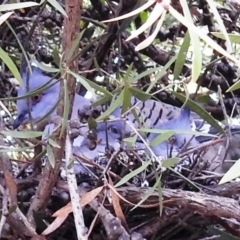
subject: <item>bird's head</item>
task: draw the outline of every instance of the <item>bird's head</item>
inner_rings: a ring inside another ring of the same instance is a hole
[[[80,147],[77,147],[73,150],[77,153],[83,155],[88,158],[94,161],[100,154],[104,154],[107,153],[107,150],[116,151],[120,149],[121,145],[121,141],[117,138],[119,134],[114,134],[108,131],[104,131],[100,130],[102,131],[96,131],[97,135],[95,140],[91,140],[87,138],[85,138],[82,142]]]
[[[162,142],[158,145],[156,146],[152,146],[151,148],[156,155],[159,156],[168,157],[172,157],[176,156],[181,149],[185,144],[189,142],[188,148],[190,146],[194,146],[198,143],[197,142],[196,138],[192,136],[194,135],[181,133],[175,133],[169,140]],[[190,110],[190,109],[186,107],[181,110],[181,111],[180,115],[178,117],[163,123],[159,124],[156,128],[156,129],[163,130],[174,130],[191,131]],[[158,135],[157,133],[154,133],[150,134],[149,139],[151,141],[157,137]]]
[[[59,98],[60,87],[60,83],[55,79],[51,80],[51,77],[43,75],[40,69],[32,66],[32,73],[33,74],[29,73],[29,77],[26,71],[22,71],[21,74],[23,82],[23,86],[19,87],[18,92],[18,97],[26,95],[29,92],[36,90],[46,84],[50,82],[49,86],[52,86],[45,89],[35,94],[30,97],[17,100],[17,118],[14,122],[13,127],[15,129],[22,124],[26,124],[30,122],[29,112],[30,112],[32,121],[35,121],[45,116],[56,104]]]
[[[98,132],[105,131],[113,138],[118,140],[121,141],[126,137],[130,137],[132,133],[132,129],[131,128],[128,124],[131,124],[129,123],[128,123],[124,120],[118,119],[120,120],[114,120],[106,122],[99,122],[97,125],[97,130]]]

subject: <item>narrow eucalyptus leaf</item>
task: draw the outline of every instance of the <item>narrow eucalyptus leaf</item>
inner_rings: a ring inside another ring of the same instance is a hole
[[[111,115],[112,112],[117,108],[122,105],[123,99],[123,92],[121,92],[121,93],[117,98],[116,100],[112,101],[112,102],[106,111],[100,115],[97,119],[97,120],[101,120],[104,119],[110,115]]]
[[[68,117],[70,110],[70,106],[69,97],[67,83],[64,79],[64,109],[63,118],[61,130],[60,136],[63,136],[64,131],[65,131],[67,125]]]
[[[43,132],[37,131],[13,131],[7,130],[9,131],[1,131],[1,135],[2,134],[6,136],[10,136],[16,138],[34,138],[39,137],[43,135]]]
[[[7,65],[11,72],[17,80],[21,86],[23,85],[21,77],[19,72],[16,66],[12,60],[6,52],[0,47],[0,57],[5,64]],[[2,6],[1,4],[0,8]]]
[[[130,210],[132,211],[146,201],[154,192],[158,186],[160,182],[161,178],[159,176],[153,187],[150,188],[145,195],[145,196],[142,197],[141,201],[140,201]]]
[[[176,158],[169,158],[163,161],[162,164],[163,167],[168,168],[172,167],[179,162],[180,158],[174,157]]]
[[[238,159],[234,164],[224,175],[220,181],[219,184],[223,184],[233,180],[239,177],[240,175],[240,170],[239,172],[240,166],[240,159]]]
[[[143,101],[145,101],[151,98],[151,94],[146,93],[142,91],[139,89],[132,87],[130,87],[129,90],[133,96],[134,96],[140,100]]]
[[[149,161],[145,163],[140,167],[131,172],[123,177],[115,186],[116,187],[118,187],[124,184],[125,183],[126,183],[132,178],[145,170],[151,163],[151,161]]]
[[[184,40],[183,43],[182,43],[178,54],[177,57],[174,68],[174,79],[176,80],[178,79],[184,65],[186,58],[187,53],[190,45],[190,37],[189,32],[188,30],[185,34]]]
[[[26,8],[35,6],[39,5],[38,3],[34,2],[24,2],[22,3],[6,4],[4,4],[0,5],[0,12],[5,11],[9,11],[13,10]]]
[[[74,40],[71,46],[67,55],[67,60],[70,61],[72,57],[74,52],[76,52],[77,47],[78,48],[80,40],[82,39],[83,33],[86,31],[84,30],[80,32]]]
[[[125,85],[124,89],[123,90],[123,100],[122,105],[121,114],[125,113],[128,109],[129,108],[132,106],[131,103],[131,94],[129,90],[129,87]]]
[[[61,146],[55,142],[55,141],[50,138],[49,137],[48,142],[52,147],[61,148]]]
[[[174,131],[169,131],[164,133],[163,133],[158,136],[153,140],[149,143],[149,146],[156,146],[163,142],[167,140],[174,135]]]
[[[92,106],[97,106],[102,105],[106,103],[112,99],[112,97],[107,96],[103,96],[105,97],[99,99],[92,104]]]
[[[55,166],[55,161],[56,163],[55,158],[55,157],[52,149],[50,145],[48,144],[46,148],[47,148],[47,152],[48,160],[50,164],[52,167],[53,169]]]
[[[36,61],[33,62],[37,65],[37,67],[43,70],[44,71],[52,73],[58,73],[60,70],[56,68],[47,66],[46,65]]]
[[[240,44],[240,34],[228,34],[228,38],[229,37],[231,42],[233,43]],[[226,39],[223,33],[217,32],[211,32],[211,34],[221,39],[226,40]]]
[[[134,145],[136,141],[138,136],[136,135],[132,136],[134,137],[124,138],[123,141],[130,147],[134,146]]]
[[[199,136],[206,136],[214,138],[215,138],[219,137],[213,134],[206,133],[197,131],[193,131],[189,130],[190,131],[182,130],[176,130],[172,129],[170,130],[154,129],[149,129],[142,128],[138,129],[139,132],[143,132],[158,133],[162,133],[164,134],[170,131],[174,132],[176,134],[185,134]]]
[[[186,103],[186,104],[192,111],[196,113],[203,119],[207,122],[213,127],[219,131],[220,133],[225,134],[225,131],[223,129],[215,119],[204,109],[196,103],[190,99],[188,99]],[[172,92],[178,99],[184,103],[186,101],[186,97],[176,92]]]
[[[87,80],[78,74],[71,71],[70,70],[70,74],[77,79],[80,83],[82,85],[89,91],[93,90],[92,89],[92,88],[89,83],[90,82],[86,81]]]
[[[66,17],[68,17],[65,11],[59,3],[55,0],[47,0],[52,6]]]
[[[232,85],[232,86],[227,89],[227,92],[231,92],[239,89],[240,87],[240,81],[237,81],[237,82]]]

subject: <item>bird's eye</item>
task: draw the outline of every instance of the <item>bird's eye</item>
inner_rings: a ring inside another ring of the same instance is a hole
[[[32,95],[32,99],[33,103],[37,103],[41,101],[43,95],[41,94],[37,94],[33,96]]]
[[[110,126],[109,129],[113,134],[119,134],[119,129],[115,126]]]

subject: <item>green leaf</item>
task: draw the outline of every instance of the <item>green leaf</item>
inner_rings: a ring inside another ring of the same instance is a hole
[[[239,177],[240,175],[240,159],[238,159],[234,164],[224,175],[220,181],[219,184],[223,184],[233,180],[234,179]]]
[[[190,38],[189,31],[187,31],[185,35],[184,40],[182,44],[178,54],[177,53],[177,57],[174,68],[174,78],[176,81],[179,77],[185,62],[187,53],[190,45]]]
[[[162,162],[162,166],[166,168],[169,168],[173,166],[179,162],[180,158],[174,157],[176,158],[169,158],[165,160]]]
[[[0,12],[5,11],[9,11],[13,10],[26,8],[36,6],[40,5],[39,4],[34,2],[23,2],[25,3],[20,3],[8,4],[4,4],[0,5]]]
[[[107,110],[98,117],[97,120],[101,120],[107,117],[117,108],[122,105],[123,101],[123,91],[122,91],[119,96],[118,96],[116,100],[112,101],[110,105]]]
[[[129,90],[132,94],[134,96],[137,98],[142,101],[145,101],[151,98],[151,94],[146,93],[142,91],[139,89],[132,87],[130,87]]]
[[[60,72],[60,70],[56,68],[52,67],[50,67],[37,61],[34,61],[34,62],[37,66],[39,68],[43,70],[44,71],[51,73],[56,73]]]
[[[87,90],[92,92],[92,88],[102,93],[106,96],[109,96],[111,99],[113,96],[113,94],[111,93],[106,89],[97,84],[92,81],[91,81],[86,78],[75,73],[72,74],[76,77],[76,79],[80,81],[83,86],[84,86],[85,82],[90,85],[90,89],[85,88],[87,89]],[[96,105],[92,104],[94,105],[92,106],[98,106]],[[86,86],[87,88],[87,85]]]
[[[115,188],[120,186],[124,184],[125,183],[126,183],[132,178],[145,170],[151,163],[151,161],[149,161],[145,163],[140,167],[131,172],[123,177],[115,186]]]
[[[74,164],[75,160],[76,159],[70,158],[68,164],[67,163],[66,167],[68,170],[72,168]]]
[[[49,137],[48,142],[52,147],[59,148],[61,148],[61,146],[55,142],[55,141],[50,138]]]
[[[236,44],[240,44],[240,35],[238,34],[227,34],[230,39],[231,42]],[[211,34],[221,39],[226,40],[226,39],[223,33],[215,32],[211,32]]]
[[[63,119],[62,123],[60,136],[62,137],[67,126],[67,123],[70,110],[69,94],[68,91],[67,82],[66,80],[62,81],[64,82],[64,108]]]
[[[131,76],[133,65],[133,63],[131,63],[128,68],[124,76],[123,80],[125,84],[125,86],[128,85],[129,87],[128,81],[131,81]]]
[[[131,101],[131,94],[127,85],[126,84],[123,90],[123,101],[122,105],[121,114],[124,114],[128,109],[129,108],[132,106]]]
[[[213,127],[220,132],[220,133],[225,134],[225,132],[221,126],[219,124],[206,110],[201,107],[196,103],[190,99],[188,99],[186,103],[186,104],[190,109],[196,113],[203,119]],[[186,101],[186,97],[176,92],[172,92],[178,99],[184,103]]]
[[[166,132],[161,134],[154,139],[149,143],[149,146],[156,146],[161,143],[167,140],[174,135],[175,132],[173,131],[168,131]]]
[[[133,80],[133,82],[135,82],[142,78],[146,76],[148,76],[152,74],[157,72],[158,71],[162,72],[163,68],[162,66],[160,67],[159,67],[148,69],[145,71],[139,74],[136,74],[136,76]],[[164,71],[163,76],[165,73]]]
[[[174,132],[174,134],[186,134],[198,136],[206,136],[216,138],[220,137],[213,134],[206,133],[197,131],[193,131],[189,130],[191,131],[181,130],[175,130],[173,129],[169,130],[153,129],[147,129],[141,128],[137,130],[141,132],[142,132],[159,133],[164,134],[169,132],[170,131]]]
[[[53,7],[61,13],[63,13],[61,14],[68,18],[67,14],[60,4],[55,0],[47,0]]]
[[[37,131],[13,131],[7,130],[9,131],[1,131],[1,135],[2,134],[6,136],[10,136],[16,138],[34,138],[39,137],[43,135],[43,132]]]
[[[158,188],[158,193],[159,199],[158,197],[159,201],[159,209],[160,217],[162,215],[163,205],[163,193],[161,183],[160,181],[157,186]]]
[[[14,63],[5,51],[0,47],[0,57],[6,65],[7,65],[11,72],[17,80],[21,86],[23,85],[21,77],[19,72],[15,64]],[[1,4],[0,7],[2,6]]]
[[[146,22],[147,19],[149,15],[147,11],[142,11],[140,14],[141,22]],[[139,2],[140,2],[140,1],[139,0]]]
[[[92,106],[95,106],[104,105],[104,104],[112,99],[112,97],[107,96],[103,96],[105,97],[99,99],[92,104]]]
[[[15,101],[19,99],[24,99],[35,95],[41,92],[42,92],[47,89],[51,87],[56,84],[56,82],[52,83],[50,83],[50,80],[49,82],[36,89],[33,91],[29,92],[24,95],[17,97],[16,97],[0,98],[0,100],[5,101],[3,100],[11,101]]]
[[[168,68],[172,65],[175,60],[176,62],[177,55],[176,55],[170,59],[165,65],[166,66],[159,68],[162,70],[155,76],[155,80],[151,82],[146,92],[147,93],[149,93],[151,90],[156,84],[157,83],[159,82],[159,79],[165,75]]]
[[[85,81],[87,80],[78,74],[71,71],[69,71],[70,74],[77,79],[80,83],[81,84],[89,91],[93,90],[92,89],[88,81]]]
[[[57,65],[59,68],[61,60],[60,58],[59,51],[57,47],[56,46],[53,50],[53,55],[54,61]]]
[[[197,99],[198,102],[201,103],[208,103],[212,100],[210,96],[208,95],[201,95],[203,96],[199,96]]]
[[[16,33],[7,20],[6,23],[8,27],[12,32],[20,47],[22,51],[22,55],[23,54],[25,59],[26,59],[30,72],[31,75],[32,73],[31,66],[29,65],[31,65],[27,57],[27,54],[21,42],[21,41]],[[20,77],[20,83],[19,81],[20,86],[24,86],[22,84],[22,80]]]
[[[35,159],[39,159],[46,155],[46,150],[44,147],[43,151],[41,151],[37,156],[36,154]]]
[[[220,14],[218,8],[217,10],[216,1],[214,0],[215,1],[211,0],[207,0],[207,1],[212,13],[213,13],[214,17],[216,20],[218,24],[219,29],[223,34],[226,40],[227,46],[231,49],[227,49],[231,51],[229,52],[232,52],[232,49],[230,39],[227,32],[226,28],[221,15]]]
[[[192,81],[195,82],[196,82],[201,72],[202,66],[202,56],[201,45],[199,37],[193,30],[189,29],[188,29],[191,40],[191,41],[193,48],[192,72]],[[186,1],[182,1],[181,3],[182,5],[183,11],[187,21],[192,24],[194,25],[194,23],[192,19],[192,15],[191,15],[189,7]]]
[[[76,50],[76,48],[78,52],[78,49],[77,49],[79,45],[80,40],[81,40],[83,35],[85,31],[86,30],[84,30],[80,32],[74,40],[69,51],[67,55],[67,60],[69,63],[72,59],[73,54]]]
[[[237,81],[237,82],[232,85],[232,86],[228,88],[226,92],[231,92],[236,90],[240,88],[240,81]]]
[[[136,141],[138,136],[136,135],[135,135],[132,137],[124,138],[123,140],[127,145],[127,146],[131,147],[134,146],[134,145]]]
[[[154,186],[149,189],[145,195],[145,196],[142,197],[142,201],[141,199],[131,210],[132,211],[143,203],[151,196],[152,196],[152,195],[156,189],[159,185],[161,180],[161,177],[158,177],[156,182],[155,182]]]
[[[55,157],[52,149],[50,145],[48,144],[46,148],[47,150],[47,154],[49,162],[52,167],[53,169],[55,165],[56,160],[55,162]]]

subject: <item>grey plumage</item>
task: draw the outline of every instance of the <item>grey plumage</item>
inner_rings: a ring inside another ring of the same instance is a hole
[[[222,137],[222,142],[213,145],[208,141],[214,140],[214,137],[208,136],[202,136],[200,135],[194,136],[194,134],[175,133],[169,140],[162,142],[156,146],[150,146],[151,150],[153,151],[156,156],[160,156],[165,158],[177,156],[181,149],[186,144],[186,148],[193,148],[201,146],[202,143],[209,143],[209,145],[199,150],[203,152],[199,156],[202,162],[206,164],[207,170],[220,173],[225,172],[231,167],[234,161],[230,162],[227,160],[237,160],[240,156],[240,151],[238,148],[240,136],[239,134],[240,126],[232,126],[231,130],[232,134],[231,142],[229,145],[229,149],[227,149],[227,137]],[[181,111],[179,116],[168,121],[163,122],[152,128],[155,128],[153,129],[168,130],[195,131],[203,132],[207,130],[207,133],[217,136],[218,131],[202,120],[199,119],[191,120],[191,114],[189,109],[185,107]],[[150,142],[156,138],[160,134],[154,133],[150,133],[146,140]],[[138,141],[135,145],[136,149],[146,149],[146,147],[143,143]],[[122,129],[117,123],[115,127],[119,127],[118,132]],[[193,154],[190,154],[190,159],[193,158]]]
[[[137,128],[142,128],[140,127],[149,128],[153,128],[157,126],[162,123],[178,117],[181,113],[181,109],[177,107],[158,101],[151,99],[149,99],[145,101],[141,101],[135,97],[133,95],[131,98],[131,102],[132,106],[136,106],[134,108],[138,117],[138,121],[134,115],[131,111],[127,114],[126,113],[126,118],[131,122],[132,122],[136,129]],[[118,107],[117,109],[113,111],[112,115],[118,118],[121,116],[121,107]],[[190,120],[197,119],[200,117],[195,113],[193,112],[190,112]],[[105,110],[104,108],[103,106],[103,110]],[[140,120],[140,125],[139,123]]]
[[[32,120],[35,121],[41,118],[49,112],[54,106],[58,102],[60,91],[60,83],[55,79],[51,80],[51,78],[47,76],[44,76],[40,69],[32,66],[32,74],[29,73],[29,78],[27,84],[27,73],[25,67],[21,72],[24,86],[19,88],[18,93],[18,97],[22,96],[30,92],[36,91],[37,89],[41,88],[50,82],[51,87],[47,88],[39,93],[36,94],[31,97],[17,100],[17,118],[13,124],[14,129],[22,124],[26,124],[30,122],[30,118],[28,112],[30,110]],[[77,154],[81,154],[93,160],[99,153],[105,153],[105,149],[108,141],[115,150],[119,149],[123,136],[123,130],[125,123],[123,120],[116,120],[105,123],[100,121],[97,126],[98,138],[103,140],[98,144],[98,148],[95,150],[90,150],[89,146],[90,140],[81,136],[75,139],[73,145],[73,152]],[[71,120],[78,119],[78,111],[83,112],[84,108],[91,105],[91,100],[85,98],[75,93],[75,96],[72,111]],[[44,128],[45,136],[50,133],[51,133],[54,127],[54,124],[49,124]],[[50,115],[57,115],[56,109],[54,109]],[[124,136],[131,134],[125,131]],[[114,126],[120,126],[121,131]],[[106,132],[109,135],[106,141]]]
[[[204,122],[194,113],[186,109],[182,109],[153,100],[146,100],[138,104],[135,108],[140,120],[144,123],[144,128],[152,128],[176,130],[196,130],[200,131],[206,126],[210,133],[213,129],[209,125],[205,124],[200,129],[196,129]],[[29,123],[30,119],[28,113],[28,105],[31,112],[32,120],[37,120],[48,113],[58,101],[60,90],[60,83],[54,78],[50,83],[51,87],[42,91],[40,94],[36,94],[29,98],[29,104],[26,98],[17,101],[18,115],[13,125],[15,129],[21,124]],[[87,139],[83,140],[80,136],[79,141],[75,141],[73,148],[75,152],[79,152],[94,160],[97,154],[105,151],[105,145],[107,144],[106,131],[109,136],[108,142],[117,150],[123,138],[132,134],[132,128],[128,126],[124,120],[115,120],[117,121],[108,122],[107,125],[103,122],[97,124],[97,134],[102,138],[102,142],[98,144],[95,150],[91,150],[87,147],[89,143]],[[181,134],[175,134],[173,137],[174,141],[170,144],[166,141],[156,146],[150,147],[156,155],[161,156],[168,157],[170,153],[173,156],[177,155],[181,148],[189,139],[193,137],[189,146],[193,147],[202,142],[210,141],[210,138]],[[49,82],[51,78],[43,75],[40,69],[33,67],[32,70],[33,74],[29,76],[29,90],[26,89],[27,83],[27,74],[25,70],[21,72],[24,84],[24,87],[19,88],[18,92],[18,96],[22,96],[27,93],[33,91]],[[74,100],[71,119],[78,119],[78,112],[82,110],[84,106],[90,106],[92,101],[76,94]],[[238,150],[239,140],[239,135],[233,131],[233,137],[227,157],[234,160],[240,157],[240,150]],[[204,159],[212,159],[218,154],[214,149],[219,149],[219,146],[212,146],[207,150]],[[137,128],[142,127],[138,123],[131,111],[126,118]],[[119,118],[121,115],[121,108],[117,108],[112,114],[114,117]],[[152,141],[156,136],[156,134],[147,134],[147,140]],[[131,102],[133,106],[139,101],[136,97],[132,97]],[[224,138],[223,150],[226,151],[226,140]],[[136,143],[137,148],[143,147],[143,143]],[[51,131],[53,125],[49,125],[45,128]],[[236,126],[234,130],[238,131],[240,127]],[[55,109],[51,114],[57,114]],[[213,170],[213,167],[208,168]]]
[[[199,143],[198,142],[194,136],[190,134],[176,133],[171,137],[171,141],[165,141],[156,146],[152,146],[151,148],[156,155],[157,156],[162,156],[166,158],[169,157],[175,157],[179,152],[184,145],[188,143],[188,147],[192,147],[197,145]],[[156,129],[167,130],[176,130],[191,131],[190,111],[189,109],[185,107],[181,111],[180,115],[177,117],[166,122],[164,122],[156,126]],[[151,133],[149,136],[149,141],[151,141],[159,135],[157,133]]]
[[[52,107],[56,104],[59,98],[59,91],[60,87],[59,83],[54,79],[53,81],[54,85],[49,88],[44,90],[41,94],[37,94],[30,98],[29,99],[29,103],[26,98],[17,100],[17,104],[18,114],[17,118],[14,122],[13,127],[16,128],[21,124],[29,123],[30,120],[28,112],[28,106],[31,111],[31,116],[32,120],[36,120],[42,117],[50,111]],[[37,89],[41,87],[49,82],[51,78],[43,75],[39,69],[35,67],[32,67],[32,74],[29,78],[28,85],[27,82],[27,73],[25,72],[21,74],[22,76],[24,87],[19,87],[18,92],[18,97],[22,96],[29,92]],[[29,89],[30,91],[27,90],[27,84]],[[52,113],[55,114],[56,110]]]
[[[112,133],[110,130],[109,132],[103,131],[99,131],[97,135],[98,139],[98,143],[91,142],[88,138],[86,138],[82,141],[81,146],[75,148],[75,152],[78,154],[83,155],[88,158],[92,160],[95,160],[99,155],[107,153],[106,152],[108,146],[110,151],[111,150],[118,151],[122,145],[121,140],[117,137],[120,136],[116,133]]]
[[[47,114],[54,106],[58,102],[60,91],[60,83],[56,79],[52,79],[48,76],[44,76],[39,68],[32,67],[32,75],[29,76],[29,80],[27,84],[27,73],[25,72],[21,73],[23,81],[24,86],[18,89],[18,97],[25,95],[25,94],[36,90],[40,88],[49,83],[50,83],[51,87],[47,88],[39,93],[34,95],[30,98],[28,103],[27,98],[17,100],[17,108],[18,114],[17,118],[14,122],[13,127],[16,128],[21,124],[25,124],[30,122],[28,111],[28,104],[30,111],[32,120],[35,121]],[[79,108],[89,105],[91,105],[91,101],[81,96],[76,94],[74,99],[73,108],[71,119],[78,119],[78,112]],[[50,114],[56,114],[56,109]]]

